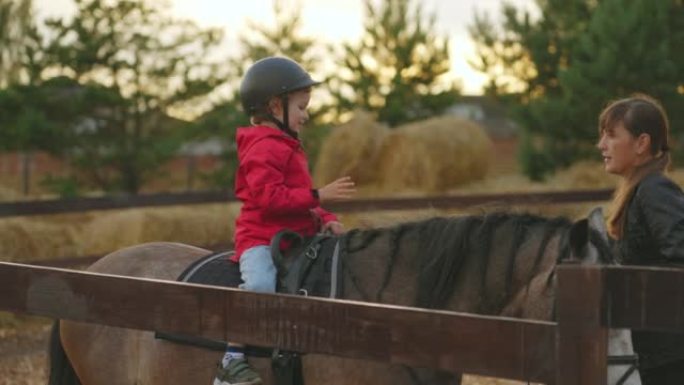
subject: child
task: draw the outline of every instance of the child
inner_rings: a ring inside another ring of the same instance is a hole
[[[281,57],[270,57],[258,61],[249,68],[241,82],[240,95],[243,108],[250,118],[251,126],[237,129],[237,144],[239,165],[236,176],[235,194],[243,203],[240,213],[236,221],[234,261],[239,262],[243,283],[239,288],[259,292],[276,292],[276,271],[269,248],[271,238],[279,231],[286,228],[310,237],[319,231],[329,231],[335,234],[343,234],[344,228],[334,215],[319,207],[322,202],[349,199],[355,191],[353,183],[349,177],[343,177],[319,189],[313,189],[306,156],[297,137],[308,119],[307,108],[310,100],[311,88],[318,84],[297,62]],[[214,385],[244,385],[261,383],[260,377],[244,359],[244,346],[230,343],[214,381]]]

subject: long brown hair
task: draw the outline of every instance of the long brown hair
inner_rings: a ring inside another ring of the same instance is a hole
[[[633,172],[624,179],[616,190],[613,199],[608,222],[608,232],[615,239],[620,239],[623,235],[627,207],[639,182],[648,174],[664,172],[669,166],[671,161],[668,142],[669,125],[667,115],[663,107],[656,99],[644,94],[636,94],[631,97],[611,102],[601,113],[599,117],[599,134],[621,123],[635,138],[644,133],[649,135],[651,140],[650,152],[653,159],[635,168]]]

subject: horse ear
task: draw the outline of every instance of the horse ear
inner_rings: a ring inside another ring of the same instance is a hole
[[[572,253],[572,258],[576,259],[581,260],[587,248],[589,240],[589,220],[585,218],[580,220],[576,222],[571,226],[569,234],[569,241],[570,249]]]

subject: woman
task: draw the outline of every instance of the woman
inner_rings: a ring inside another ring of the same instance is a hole
[[[612,102],[599,116],[599,129],[600,139],[597,146],[602,154],[605,171],[621,176],[621,183],[614,196],[611,214],[608,220],[608,232],[615,239],[618,258],[623,264],[671,266],[684,265],[684,195],[679,187],[664,175],[671,159],[668,143],[668,121],[665,111],[658,101],[646,95],[636,95],[632,97]],[[633,340],[640,362],[640,371],[644,385],[684,384],[684,335],[634,331]]]

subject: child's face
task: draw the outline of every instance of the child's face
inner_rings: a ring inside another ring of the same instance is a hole
[[[296,132],[300,132],[308,120],[309,116],[307,111],[310,99],[311,93],[309,89],[305,89],[290,94],[288,98],[289,100],[289,128]],[[275,117],[282,121],[284,116],[282,108],[278,102],[273,112]]]

